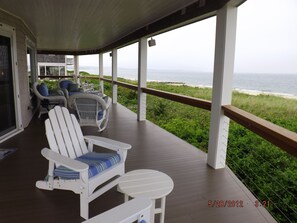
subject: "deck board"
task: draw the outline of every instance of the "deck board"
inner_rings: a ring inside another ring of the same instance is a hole
[[[150,122],[137,122],[135,114],[118,104],[113,105],[109,124],[107,129],[100,135],[132,144],[132,148],[128,153],[126,171],[143,168],[159,170],[169,175],[173,180],[175,185],[173,192],[167,197],[165,223],[225,222],[231,223],[243,222],[276,222],[264,209],[257,208],[253,205],[254,197],[235,176],[229,168],[214,170],[206,164],[206,154]],[[44,127],[44,120],[34,119],[24,132],[1,144],[0,148],[19,148],[16,153],[0,162],[0,222],[81,222],[82,220],[79,215],[79,196],[69,191],[46,191],[35,188],[35,181],[42,179],[46,175],[48,163],[40,154],[41,149],[47,146]],[[123,195],[117,192],[115,188],[90,203],[90,217],[94,216],[123,202]],[[208,207],[208,200],[241,200],[245,203],[243,208],[224,208]],[[84,135],[99,135],[95,128],[89,127],[83,127]]]

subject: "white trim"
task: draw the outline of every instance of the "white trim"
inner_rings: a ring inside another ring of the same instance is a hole
[[[99,54],[99,78],[103,78],[103,54],[101,54],[103,53]],[[104,94],[104,81],[100,79],[100,89],[103,96]]]
[[[27,36],[25,36],[26,44],[33,48],[36,48],[36,44],[31,40],[32,39]]]
[[[147,86],[147,39],[146,37],[139,39],[138,48],[138,102],[137,119],[138,121],[142,121],[146,120],[146,94],[142,92],[141,88]]]
[[[33,58],[34,65],[33,63],[32,65],[30,60],[31,76],[31,80],[33,81],[32,86],[33,84],[33,83],[37,81],[38,78],[37,73],[38,75],[37,68],[38,70],[37,61],[37,54],[36,45],[27,35],[25,39],[26,45],[26,56],[27,68],[27,72],[28,70],[27,51],[29,47],[32,50]],[[28,81],[28,85],[30,81],[27,73]],[[32,80],[32,75],[34,75],[33,78]],[[30,89],[29,87],[29,91],[30,93]],[[33,73],[31,72],[34,71]]]
[[[59,69],[59,70],[58,76],[62,76],[61,75],[60,71],[61,72],[60,68],[63,67],[64,67],[65,73],[64,75],[66,75],[66,69],[67,71],[66,63],[54,63],[40,62],[42,63],[38,62],[38,74],[40,77],[40,67],[43,66],[45,67],[45,72],[46,72],[46,68],[49,67],[58,67]],[[45,73],[42,75],[46,76],[46,73]]]
[[[11,137],[12,134],[16,134],[23,130],[23,126],[22,121],[21,112],[20,93],[19,88],[18,67],[17,56],[17,52],[16,35],[15,28],[5,24],[1,23],[0,28],[0,35],[10,38],[11,42],[11,52],[12,70],[13,88],[14,92],[14,96],[15,116],[16,128],[8,133],[0,137],[1,141],[1,142]]]
[[[24,20],[20,17],[12,13],[1,8],[0,9],[0,10],[9,15],[16,18],[17,19],[19,19],[24,25],[32,35],[36,40],[36,36],[31,29]]]
[[[40,66],[38,62],[37,67],[38,65],[38,76],[41,76],[40,70]],[[45,76],[47,74],[43,73],[45,74],[41,74]]]
[[[20,133],[25,130],[23,129],[23,127],[22,129],[17,129],[13,130],[10,132],[0,137],[0,143],[1,143],[7,140]]]
[[[80,81],[79,78],[79,57],[78,55],[74,55],[74,79],[75,83],[78,83],[78,85]]]
[[[66,68],[66,63],[51,63],[43,62],[39,62],[37,63],[41,66],[65,66]]]
[[[113,49],[112,52],[112,81],[117,81],[117,49]],[[115,104],[117,103],[117,100],[118,88],[117,84],[114,84],[113,82],[112,87],[112,103]]]

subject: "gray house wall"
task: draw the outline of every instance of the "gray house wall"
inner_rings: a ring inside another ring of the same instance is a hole
[[[66,55],[55,55],[41,54],[37,54],[37,62],[48,63],[66,63],[65,56]]]
[[[33,111],[27,108],[31,105],[30,98],[29,81],[27,71],[27,58],[26,39],[27,36],[33,43],[36,43],[36,39],[30,31],[20,19],[13,16],[1,10],[0,11],[0,23],[2,23],[14,27],[16,31],[16,36],[17,64],[19,84],[20,99],[21,107],[21,113],[23,128],[27,127],[31,120],[33,116]]]

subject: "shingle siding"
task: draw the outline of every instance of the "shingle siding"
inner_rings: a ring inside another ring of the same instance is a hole
[[[30,106],[30,98],[29,83],[27,71],[26,46],[26,37],[28,37],[33,43],[37,43],[35,38],[30,31],[21,20],[5,12],[0,10],[0,23],[14,27],[16,31],[16,37],[17,63],[19,87],[20,98],[21,110],[21,114],[23,127],[27,127],[31,120],[33,116],[33,111],[28,109],[28,106]]]
[[[43,63],[65,63],[65,56],[63,55],[54,55],[42,54],[38,54],[37,57],[37,61]]]

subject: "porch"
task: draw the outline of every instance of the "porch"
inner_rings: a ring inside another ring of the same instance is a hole
[[[129,151],[126,166],[126,171],[143,168],[156,169],[169,175],[173,180],[175,185],[172,193],[167,197],[165,221],[169,223],[192,222],[276,222],[263,207],[255,207],[256,198],[251,193],[237,178],[229,168],[215,170],[207,165],[207,159],[206,154],[148,121],[138,122],[135,114],[119,104],[115,104],[112,108],[110,121],[107,129],[101,135],[132,144],[132,150]],[[57,190],[53,191],[43,191],[35,188],[35,181],[41,179],[46,175],[48,162],[40,155],[40,150],[47,145],[44,127],[44,120],[33,119],[25,131],[0,145],[1,148],[18,148],[17,152],[0,163],[0,213],[1,222],[81,222],[82,220],[79,215],[79,196],[71,192]],[[94,216],[123,202],[123,196],[114,189],[90,203],[90,217]],[[83,128],[84,134],[98,135],[95,128]],[[225,207],[218,207],[217,201],[223,201]],[[235,203],[234,207],[228,207],[228,201]],[[209,204],[214,206],[209,208]]]

